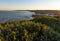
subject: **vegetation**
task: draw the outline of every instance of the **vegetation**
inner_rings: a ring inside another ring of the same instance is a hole
[[[38,16],[34,18],[33,21],[43,23],[41,24],[45,24],[52,28],[56,31],[60,32],[60,19],[59,21],[60,17],[58,18],[51,16],[42,16],[44,17],[40,16]]]
[[[10,22],[0,23],[0,41],[60,41],[60,29],[59,31],[60,27],[59,29],[60,25],[60,21],[55,17],[43,16],[45,17],[39,16],[36,17],[32,20],[28,20],[18,21],[14,21]]]

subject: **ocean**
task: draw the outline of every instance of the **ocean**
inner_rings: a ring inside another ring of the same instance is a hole
[[[0,22],[5,22],[10,21],[23,20],[28,20],[33,19],[32,16],[32,15],[36,14],[34,12],[26,11],[0,11]]]

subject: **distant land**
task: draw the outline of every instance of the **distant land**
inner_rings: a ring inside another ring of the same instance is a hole
[[[47,14],[52,15],[50,14],[60,16],[60,10],[15,10],[18,11],[26,11],[35,12],[35,14]]]

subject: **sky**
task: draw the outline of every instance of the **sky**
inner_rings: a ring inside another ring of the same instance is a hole
[[[60,10],[60,0],[0,0],[0,10]]]

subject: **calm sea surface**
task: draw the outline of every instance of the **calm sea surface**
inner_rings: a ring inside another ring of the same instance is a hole
[[[0,11],[0,22],[12,21],[19,20],[28,20],[32,19],[32,15],[36,13],[32,12],[26,11]]]

